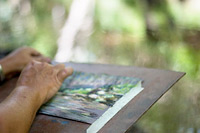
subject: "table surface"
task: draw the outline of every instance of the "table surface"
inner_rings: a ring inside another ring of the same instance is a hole
[[[106,133],[121,133],[125,132],[145,113],[161,96],[181,78],[186,74],[182,72],[176,72],[172,71],[155,69],[143,68],[131,66],[118,66],[114,65],[92,64],[68,63],[66,63],[66,66],[72,66],[75,70],[79,71],[97,73],[104,73],[114,75],[134,77],[137,77],[145,81],[143,83],[144,90],[133,99],[108,122],[99,132]],[[71,133],[82,133],[86,132],[86,130],[91,124],[88,124],[71,120],[39,114],[38,113],[35,119],[30,130],[31,133]],[[12,91],[15,86],[17,79],[17,77],[6,82],[0,86],[0,102]]]

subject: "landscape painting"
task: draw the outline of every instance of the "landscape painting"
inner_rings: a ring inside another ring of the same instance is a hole
[[[118,99],[119,99],[131,89],[134,89],[141,80],[137,78],[129,77],[115,76],[104,74],[95,74],[91,73],[79,72],[75,71],[72,75],[65,80],[57,94],[49,101],[40,108],[39,113],[60,117],[74,120],[88,123],[92,123],[100,117],[108,108],[113,106]]]

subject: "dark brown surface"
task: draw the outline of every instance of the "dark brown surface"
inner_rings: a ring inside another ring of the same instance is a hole
[[[100,130],[100,132],[107,133],[121,133],[126,131],[155,103],[164,93],[184,75],[184,73],[163,70],[134,67],[129,67],[109,65],[93,64],[66,63],[67,66],[72,66],[75,70],[87,72],[100,73],[105,73],[113,75],[118,75],[125,76],[136,77],[140,78],[144,80],[143,87],[145,89],[130,102],[114,117]],[[47,133],[45,132],[52,133],[74,133],[85,132],[89,125],[87,124],[70,120],[59,118],[43,115],[37,115],[31,128],[30,132],[39,133]],[[2,101],[10,92],[14,87],[17,77],[7,82],[0,87],[0,101]]]

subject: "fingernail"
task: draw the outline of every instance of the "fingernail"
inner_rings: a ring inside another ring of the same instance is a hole
[[[62,72],[62,76],[64,77],[69,74],[68,73],[68,72],[65,68]]]
[[[64,69],[67,70],[68,75],[71,75],[73,72],[73,68],[72,67],[68,67]]]

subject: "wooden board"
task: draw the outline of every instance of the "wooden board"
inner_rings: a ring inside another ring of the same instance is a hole
[[[66,63],[66,66],[72,66],[76,70],[85,72],[100,73],[104,73],[114,75],[125,76],[136,77],[140,78],[145,81],[143,84],[144,90],[124,107],[121,111],[117,113],[117,115],[110,120],[100,131],[102,133],[122,133],[126,131],[146,112],[161,96],[181,78],[186,73],[163,70],[143,68],[130,66],[102,65],[104,64],[90,64],[70,63]],[[45,132],[52,133],[84,133],[90,125],[88,124],[75,121],[71,120],[65,119],[44,115],[38,114],[36,117],[30,130],[31,133],[47,133]],[[17,78],[14,78],[0,86],[0,102],[11,92],[15,85]]]

